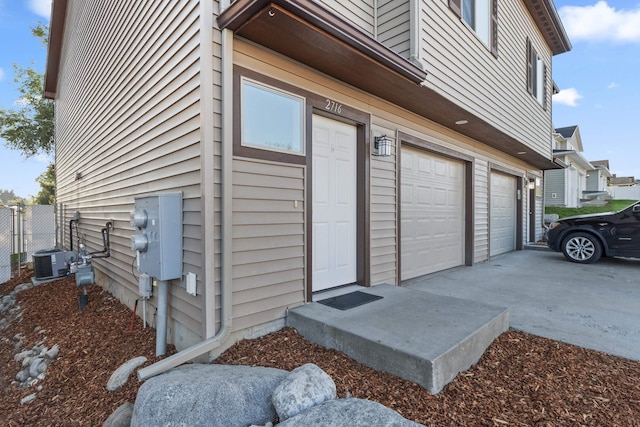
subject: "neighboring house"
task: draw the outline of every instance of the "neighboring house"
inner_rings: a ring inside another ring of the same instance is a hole
[[[600,193],[604,192],[608,194],[609,179],[613,176],[610,171],[609,160],[598,160],[590,162],[593,168],[594,169],[587,174],[587,192],[592,193]]]
[[[609,179],[609,184],[612,186],[631,186],[636,185],[636,181],[634,177],[633,176],[629,177],[618,177],[614,173]]]
[[[79,212],[78,227],[90,248],[101,248],[100,228],[112,220],[111,257],[95,261],[98,282],[132,308],[138,295],[129,219],[136,195],[182,191],[183,203],[182,271],[196,274],[196,296],[186,293],[184,279],[170,282],[169,341],[190,356],[224,348],[239,338],[259,335],[283,327],[286,310],[312,300],[313,292],[352,283],[363,285],[393,284],[452,267],[473,264],[521,247],[542,229],[542,197],[536,197],[544,170],[557,167],[551,156],[551,57],[571,49],[552,0],[304,1],[300,0],[206,1],[96,1],[54,0],[46,78],[46,96],[55,99],[57,191],[60,216],[66,223]],[[146,303],[150,320],[157,301],[155,296]]]
[[[544,196],[545,206],[579,207],[584,197],[584,193],[587,189],[587,175],[594,169],[590,162],[582,155],[583,147],[578,125],[554,129],[553,155],[557,162],[565,165],[565,168],[545,171],[544,176],[545,183],[544,188]]]

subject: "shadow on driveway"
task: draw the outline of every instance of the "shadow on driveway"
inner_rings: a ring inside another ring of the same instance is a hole
[[[510,327],[529,333],[634,360],[640,360],[640,259],[604,258],[593,264],[582,265],[566,261],[562,254],[549,251],[525,250],[505,254],[471,267],[459,267],[403,283],[406,287],[442,295],[462,298],[510,308]]]

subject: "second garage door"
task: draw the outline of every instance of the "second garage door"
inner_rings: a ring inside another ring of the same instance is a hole
[[[401,161],[401,281],[464,264],[464,225],[465,221],[464,194],[465,182],[464,163],[417,149],[407,147],[403,147]]]
[[[490,255],[493,256],[515,250],[516,242],[516,178],[512,176],[496,172],[491,172],[490,189],[491,193],[490,206]]]

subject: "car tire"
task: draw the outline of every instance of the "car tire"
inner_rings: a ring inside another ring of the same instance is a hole
[[[564,255],[569,261],[586,264],[596,262],[602,255],[602,245],[595,235],[583,232],[577,232],[571,234],[564,239],[562,245],[562,251]]]

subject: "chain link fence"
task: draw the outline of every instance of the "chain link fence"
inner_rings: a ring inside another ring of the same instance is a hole
[[[56,243],[55,205],[31,205],[25,206],[18,205],[0,208],[0,284],[10,279],[15,271],[20,274],[23,263],[30,261],[35,252],[54,248]]]

